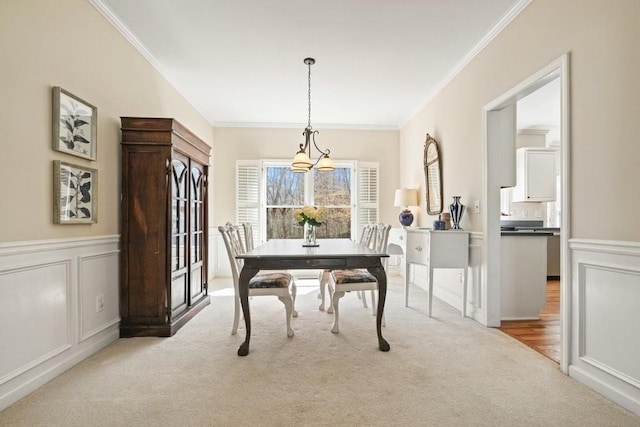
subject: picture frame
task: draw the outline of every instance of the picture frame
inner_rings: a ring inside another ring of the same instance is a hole
[[[53,100],[52,141],[54,150],[95,161],[97,157],[97,108],[89,103],[56,85],[53,89]]]
[[[88,224],[97,223],[98,215],[98,170],[57,160],[53,164],[54,202],[54,224]]]

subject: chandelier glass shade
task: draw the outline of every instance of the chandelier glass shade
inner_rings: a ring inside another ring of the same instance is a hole
[[[299,150],[295,155],[291,164],[291,172],[304,173],[309,171],[315,166],[317,170],[325,172],[329,171],[333,171],[335,167],[329,155],[330,149],[321,150],[316,143],[315,139],[315,135],[319,133],[318,131],[313,129],[311,125],[311,65],[315,64],[315,59],[311,58],[305,58],[304,62],[308,67],[308,124],[303,133],[306,142],[299,144]],[[320,155],[314,163],[311,158],[312,156],[311,149],[312,145],[318,151]]]

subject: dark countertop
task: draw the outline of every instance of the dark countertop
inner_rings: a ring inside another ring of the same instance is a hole
[[[532,236],[541,237],[546,237],[553,236],[553,231],[522,231],[510,230],[508,231],[501,231],[501,236],[509,236],[528,237]]]
[[[552,236],[560,233],[560,228],[555,227],[543,227],[543,220],[516,220],[508,221],[501,221],[501,236]]]

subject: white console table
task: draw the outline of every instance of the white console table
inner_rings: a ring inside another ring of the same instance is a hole
[[[466,318],[467,281],[469,253],[469,232],[461,230],[433,230],[428,228],[408,227],[390,229],[388,248],[388,254],[404,254],[406,263],[405,282],[405,306],[408,306],[410,274],[411,263],[428,266],[428,314],[430,318],[432,314],[433,282],[433,270],[437,268],[455,268],[463,270],[463,281],[462,316]]]

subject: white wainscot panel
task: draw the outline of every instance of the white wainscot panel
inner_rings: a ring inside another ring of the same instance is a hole
[[[0,324],[3,325],[2,342],[0,349],[0,384],[4,383],[12,378],[71,347],[70,270],[70,260],[0,271]]]
[[[640,388],[640,317],[638,307],[640,299],[640,272],[593,265],[583,265],[581,267],[582,275],[581,284],[583,288],[581,292],[584,317],[583,336],[583,343],[580,354],[584,361],[594,364],[625,381],[631,382]]]
[[[3,326],[0,331],[0,411],[38,388],[82,360],[119,338],[118,272],[119,236],[99,236],[84,238],[0,243],[0,322]],[[95,304],[97,295],[104,296],[104,308],[98,311]]]
[[[80,342],[119,322],[119,289],[111,284],[118,283],[119,265],[119,251],[112,251],[106,253],[79,258],[78,263],[79,279],[80,333],[79,340]]]
[[[632,412],[640,415],[640,332],[640,311],[637,306],[640,299],[640,242],[595,241],[574,239],[570,241],[571,273],[571,309],[569,374]]]

